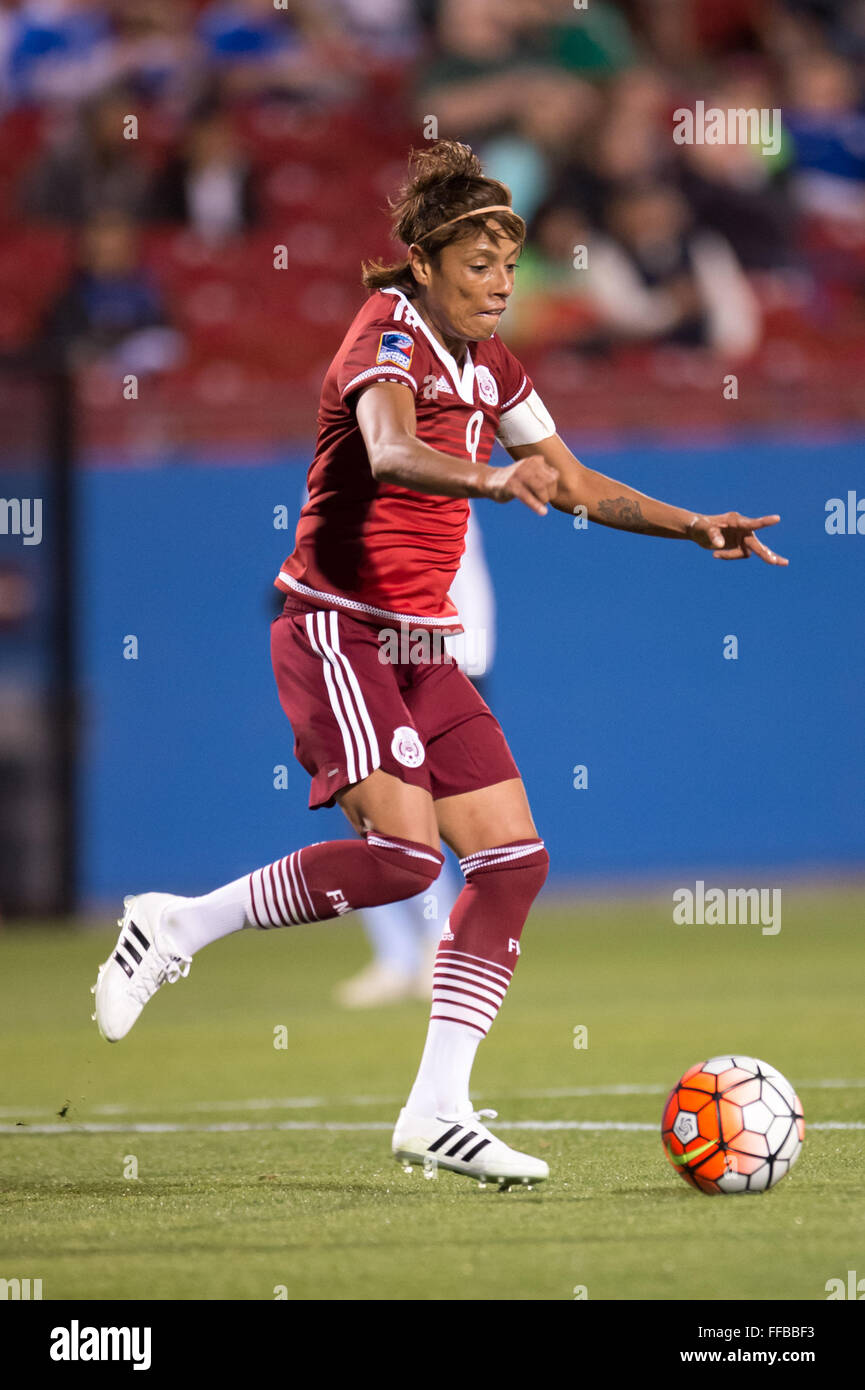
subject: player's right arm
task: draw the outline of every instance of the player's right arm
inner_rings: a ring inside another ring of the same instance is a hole
[[[558,471],[538,454],[528,455],[505,467],[495,467],[442,453],[417,438],[414,396],[410,388],[397,382],[378,382],[365,387],[358,396],[356,416],[374,477],[380,481],[405,487],[421,493],[453,497],[486,498],[501,502],[518,499],[539,515],[546,515],[548,503],[557,491]]]

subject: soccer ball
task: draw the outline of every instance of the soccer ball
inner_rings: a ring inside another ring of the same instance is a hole
[[[765,1191],[774,1186],[789,1170],[800,1153],[805,1129],[801,1103],[790,1083],[772,1066],[748,1056],[724,1056],[712,1058],[687,1070],[668,1097],[662,1114],[662,1140],[669,1163],[693,1186],[710,1195]]]

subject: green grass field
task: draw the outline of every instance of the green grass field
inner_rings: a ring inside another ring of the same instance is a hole
[[[281,1288],[289,1299],[569,1299],[583,1285],[590,1300],[826,1299],[826,1280],[865,1270],[865,1065],[862,1054],[862,893],[852,890],[785,888],[782,931],[765,937],[756,926],[674,927],[668,897],[564,905],[549,896],[529,921],[511,994],[474,1068],[473,1101],[497,1109],[502,1137],[548,1159],[552,1179],[536,1191],[501,1194],[448,1173],[406,1175],[389,1155],[390,1129],[410,1085],[425,1033],[424,1004],[345,1014],[330,1003],[330,989],[367,959],[360,927],[351,921],[269,933],[244,932],[198,955],[188,980],[162,990],[124,1043],[108,1046],[90,1021],[90,986],[117,930],[26,929],[0,934],[0,1277],[42,1278],[44,1299],[273,1299]],[[730,1050],[755,1055],[780,1068],[799,1090],[809,1130],[792,1174],[766,1195],[710,1199],[690,1189],[665,1161],[657,1128],[664,1095],[689,1064]],[[573,1047],[577,1026],[588,1029],[588,1048]],[[284,1024],[288,1048],[273,1043]]]

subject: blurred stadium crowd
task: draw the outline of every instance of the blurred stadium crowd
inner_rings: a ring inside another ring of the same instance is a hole
[[[437,134],[469,141],[512,193],[531,230],[503,333],[537,377],[562,429],[862,420],[865,304],[865,1],[854,0],[590,0],[580,9],[568,0],[0,0],[0,351],[7,362],[70,363],[79,379],[85,447],[153,462],[202,446],[262,453],[311,434],[321,374],[361,301],[359,260],[391,253],[385,200],[403,176],[408,149]],[[770,157],[756,144],[675,144],[672,113],[700,100],[708,107],[781,110],[780,147]],[[124,372],[145,378],[148,407],[132,421],[117,388]],[[740,378],[736,405],[720,389],[727,370]]]

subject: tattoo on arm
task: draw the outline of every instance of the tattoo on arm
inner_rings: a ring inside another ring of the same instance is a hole
[[[612,526],[638,532],[649,529],[650,524],[643,515],[639,501],[622,497],[614,499],[603,499],[597,505],[598,516],[602,521]]]

